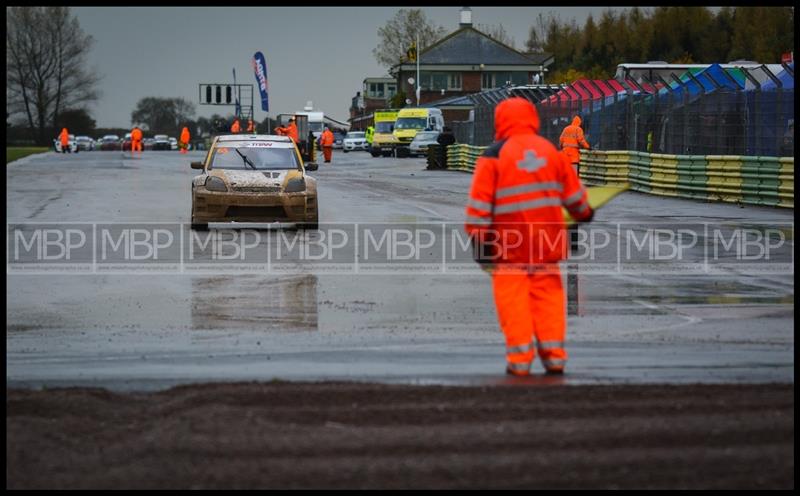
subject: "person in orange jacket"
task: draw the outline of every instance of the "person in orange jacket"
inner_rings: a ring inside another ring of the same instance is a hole
[[[587,193],[576,172],[562,153],[550,142],[538,134],[540,121],[535,106],[525,99],[517,97],[504,100],[495,109],[495,142],[487,148],[476,164],[467,206],[465,228],[471,239],[476,261],[491,273],[494,298],[498,317],[506,342],[507,374],[526,377],[537,352],[547,373],[563,373],[567,358],[564,344],[566,333],[565,297],[558,262],[568,255],[569,242],[562,211],[563,205],[578,222],[590,222],[594,213],[588,202]]]
[[[69,135],[68,131],[66,127],[64,127],[61,132],[59,136],[59,141],[60,139],[62,153],[71,153],[71,150],[69,150]]]
[[[590,149],[589,143],[585,140],[583,131],[580,126],[582,122],[579,116],[575,116],[571,124],[565,127],[560,137],[559,142],[563,152],[568,158],[573,167],[577,170],[580,159],[580,154],[579,147],[586,149]]]
[[[231,133],[236,134],[238,134],[241,130],[241,126],[238,118],[235,118],[231,127]]]
[[[335,139],[333,134],[327,126],[325,128],[320,138],[320,143],[322,147],[324,158],[324,162],[329,163],[331,162],[332,152],[333,146]]]
[[[295,121],[295,117],[290,117],[289,124],[285,127],[279,127],[274,129],[278,134],[288,136],[296,143],[298,143],[299,133]]]
[[[143,150],[143,146],[142,142],[143,138],[143,134],[141,130],[137,125],[131,130],[131,154],[133,158],[137,150],[139,151],[140,158]]]
[[[188,127],[183,127],[180,137],[180,141],[179,145],[180,147],[180,153],[184,154],[188,153],[188,147],[190,139],[190,135]]]
[[[247,129],[246,132],[250,134],[256,133],[255,132],[255,127],[254,123],[252,119],[248,119]]]

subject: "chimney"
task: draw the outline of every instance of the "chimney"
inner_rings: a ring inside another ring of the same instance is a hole
[[[468,27],[472,27],[472,10],[468,7],[463,7],[460,12],[460,28]]]

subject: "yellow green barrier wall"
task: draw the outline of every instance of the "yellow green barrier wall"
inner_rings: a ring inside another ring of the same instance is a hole
[[[629,186],[633,190],[657,195],[706,200],[794,208],[794,158],[654,154],[632,151],[581,151],[580,176],[587,185]],[[486,148],[467,145],[450,145],[447,152],[449,169],[468,171],[473,171],[475,162]]]

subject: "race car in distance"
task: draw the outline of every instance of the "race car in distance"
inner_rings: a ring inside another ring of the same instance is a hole
[[[99,141],[99,148],[101,151],[105,151],[120,150],[121,145],[120,138],[116,135],[104,135]]]
[[[171,150],[171,145],[167,135],[155,135],[152,147],[153,150]]]
[[[191,163],[192,169],[203,169],[202,174],[193,178],[191,190],[192,199],[191,220],[191,229],[206,230],[209,222],[280,222],[295,223],[299,228],[316,229],[318,224],[317,183],[306,171],[317,170],[317,164],[311,162],[304,164],[295,143],[288,137],[273,135],[221,135],[214,139],[204,161]]]
[[[126,133],[123,140],[121,147],[122,151],[131,151],[132,142],[131,133]]]
[[[78,150],[85,151],[90,151],[94,149],[95,143],[93,139],[88,136],[77,136],[76,141]]]

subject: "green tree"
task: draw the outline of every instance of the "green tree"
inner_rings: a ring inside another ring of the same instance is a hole
[[[406,50],[419,39],[419,45],[416,50],[419,55],[427,47],[433,44],[446,34],[445,28],[429,20],[421,9],[401,9],[386,24],[378,29],[379,45],[373,49],[373,53],[378,63],[391,71],[392,67],[406,58]]]
[[[730,55],[730,59],[747,59],[765,63],[776,62],[780,60],[781,53],[792,50],[794,46],[794,7],[736,7],[733,16],[733,32]]]
[[[195,111],[194,104],[182,98],[169,98],[147,97],[139,100],[135,109],[131,115],[131,124],[139,124],[145,127],[148,132],[155,134],[172,134],[179,132],[185,122],[194,118]]]
[[[63,127],[67,127],[71,134],[82,135],[90,135],[95,133],[96,127],[96,122],[90,115],[86,109],[82,108],[76,109],[68,109],[61,112],[54,128],[58,130]]]
[[[401,90],[396,93],[390,100],[390,108],[402,108],[406,106],[405,99],[406,101],[407,96],[405,92]]]

